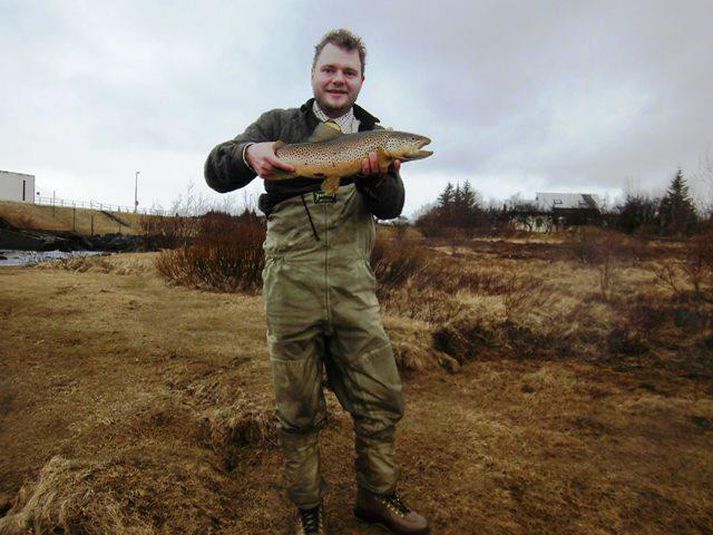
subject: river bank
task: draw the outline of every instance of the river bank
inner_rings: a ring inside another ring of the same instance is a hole
[[[30,265],[44,262],[60,260],[77,256],[93,256],[107,253],[99,251],[61,251],[57,250],[47,251],[2,250],[0,250],[0,267]]]

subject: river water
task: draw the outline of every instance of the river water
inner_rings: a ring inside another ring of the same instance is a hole
[[[0,267],[5,266],[14,266],[27,265],[56,260],[77,256],[88,256],[100,254],[102,252],[92,251],[79,251],[65,252],[57,250],[53,251],[30,251],[8,250],[0,250]]]

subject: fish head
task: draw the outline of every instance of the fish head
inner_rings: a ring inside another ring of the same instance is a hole
[[[385,151],[395,159],[406,161],[421,159],[425,158],[433,154],[433,151],[422,150],[423,147],[430,144],[431,140],[423,135],[397,131],[390,131],[384,147]]]

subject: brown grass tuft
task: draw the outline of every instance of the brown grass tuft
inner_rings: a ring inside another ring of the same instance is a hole
[[[103,535],[109,533],[122,533],[138,535],[148,535],[157,533],[153,526],[137,515],[129,513],[122,507],[119,498],[111,487],[102,489],[96,482],[98,473],[106,468],[97,463],[86,463],[55,456],[41,470],[37,481],[33,484],[24,485],[16,497],[8,514],[0,520],[0,535],[10,535],[32,533],[83,533],[89,535]]]
[[[254,446],[262,449],[277,446],[277,436],[274,409],[268,409],[246,399],[229,406],[219,407],[204,412],[202,434],[204,443],[210,447],[221,456],[227,469],[231,470],[236,462],[240,458],[245,447]]]

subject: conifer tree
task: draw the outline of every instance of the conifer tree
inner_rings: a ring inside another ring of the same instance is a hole
[[[688,186],[686,183],[682,170],[679,168],[659,206],[659,212],[660,224],[667,233],[680,236],[690,234],[693,230],[697,220],[697,214],[692,200],[689,195]]]

